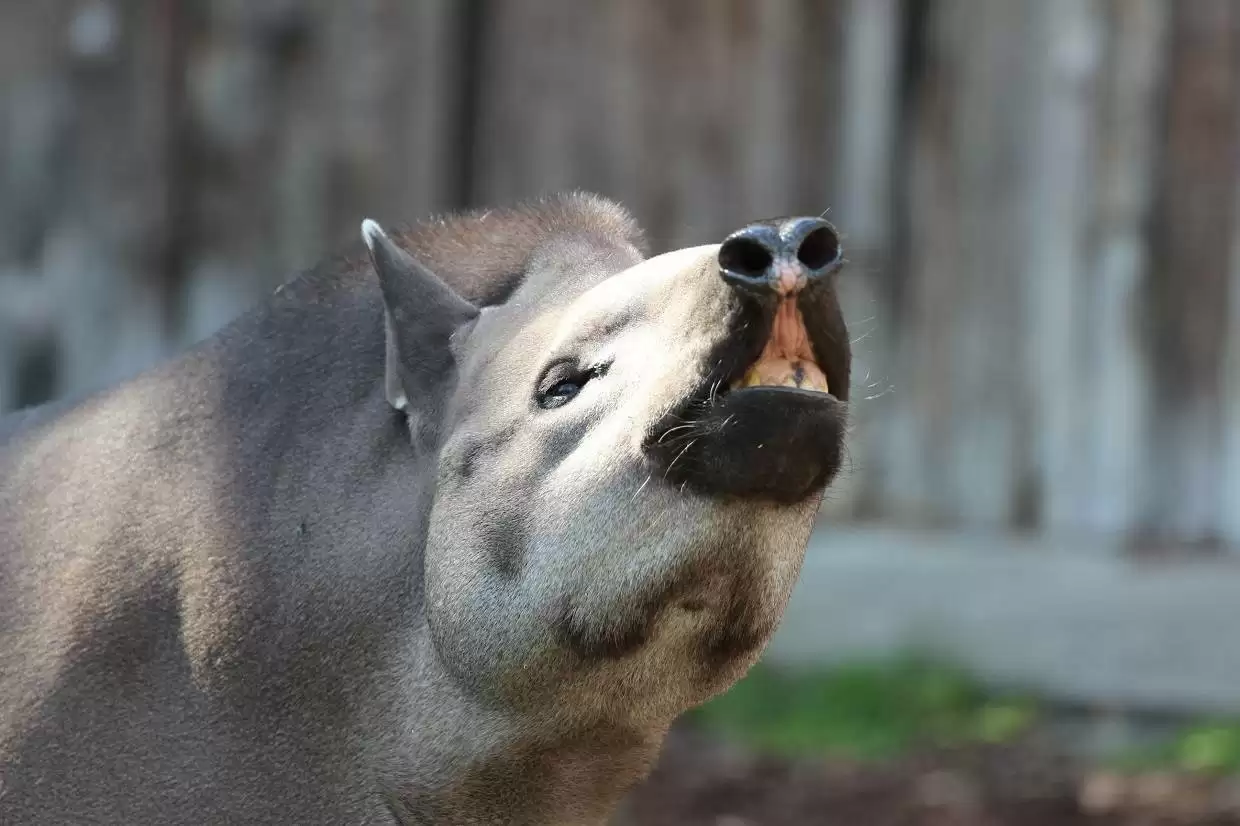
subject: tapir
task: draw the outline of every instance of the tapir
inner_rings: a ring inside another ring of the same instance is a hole
[[[755,663],[778,625],[799,572],[823,494],[839,473],[848,424],[850,345],[834,282],[844,260],[838,230],[817,216],[755,220],[715,242],[651,254],[640,225],[621,204],[591,193],[568,192],[391,227],[365,219],[352,246],[290,280],[213,336],[122,382],[11,414],[0,422],[0,823],[10,826],[89,824],[604,824],[655,763],[668,729],[681,714],[732,686]]]

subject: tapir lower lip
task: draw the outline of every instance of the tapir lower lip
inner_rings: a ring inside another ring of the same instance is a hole
[[[829,393],[785,387],[754,386],[717,395],[693,418],[684,418],[670,440],[647,447],[663,467],[663,477],[672,483],[691,487],[703,493],[769,500],[792,505],[822,491],[840,469],[846,405]]]
[[[814,390],[807,390],[795,387],[758,385],[749,387],[731,389],[726,392],[731,395],[760,394],[771,394],[775,398],[779,398],[779,394],[787,394],[814,400],[827,405],[840,403],[838,398],[833,393]]]
[[[651,428],[645,441],[645,451],[661,469],[664,479],[708,493],[770,499],[785,503],[796,503],[822,490],[837,473],[840,463],[847,405],[838,392],[848,386],[834,369],[827,337],[808,323],[805,328],[817,361],[826,376],[831,392],[776,385],[733,386],[760,357],[770,336],[777,305],[773,302],[745,301],[730,319],[728,334],[708,357],[714,368],[689,395]]]

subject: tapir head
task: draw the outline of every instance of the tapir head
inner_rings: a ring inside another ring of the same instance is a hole
[[[408,417],[414,448],[434,453],[437,470],[424,557],[426,622],[443,665],[467,690],[509,706],[562,709],[583,719],[602,714],[660,725],[734,682],[753,662],[778,624],[800,567],[820,497],[839,469],[850,376],[849,342],[833,282],[842,259],[838,234],[824,219],[799,217],[754,222],[715,243],[644,258],[633,222],[616,206],[592,197],[572,196],[522,210],[482,213],[431,228],[435,242],[397,241],[369,220],[362,228],[387,305],[388,400]]]

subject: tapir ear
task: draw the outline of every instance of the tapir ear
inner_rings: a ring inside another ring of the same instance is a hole
[[[361,224],[361,231],[381,287],[385,309],[385,391],[389,403],[398,410],[407,411],[411,395],[452,369],[452,357],[449,346],[452,333],[476,317],[479,311],[411,255],[392,241],[376,221],[368,219]]]

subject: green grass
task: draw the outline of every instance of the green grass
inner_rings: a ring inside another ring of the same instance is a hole
[[[919,747],[1010,742],[1035,726],[1041,714],[1037,703],[1027,698],[993,695],[961,669],[929,659],[911,656],[888,660],[857,662],[824,669],[784,673],[759,665],[729,691],[691,713],[689,718],[708,730],[758,748],[784,754],[822,754],[862,760],[894,759]],[[1240,774],[1240,719],[1199,721],[1186,725],[1178,734],[1153,747],[1116,754],[1103,762],[1107,767],[1124,772],[1163,770],[1217,775]]]
[[[778,753],[820,753],[866,760],[892,759],[916,747],[976,742],[997,743],[1011,740],[1027,730],[1038,716],[1035,704],[1022,698],[992,697],[961,670],[921,658],[907,657],[894,660],[854,663],[808,673],[782,674],[759,665],[732,689],[694,712],[691,718],[708,730]]]
[[[1150,748],[1125,752],[1113,756],[1108,762],[1110,767],[1120,771],[1131,772],[1166,770],[1216,775],[1240,774],[1240,720],[1200,721],[1187,726],[1166,742]]]

